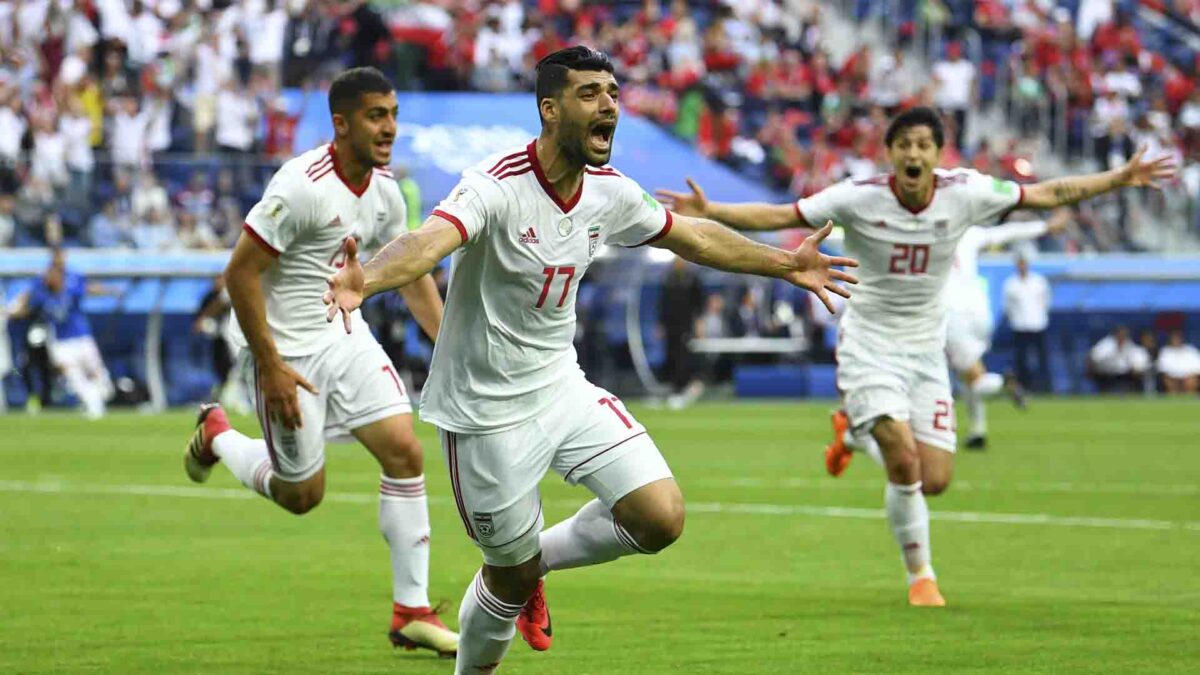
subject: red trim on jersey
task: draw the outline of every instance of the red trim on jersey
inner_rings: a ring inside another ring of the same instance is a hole
[[[468,241],[468,232],[467,230],[459,218],[449,213],[439,209],[435,209],[431,215],[440,217],[452,223],[458,230],[464,244]]]
[[[535,175],[546,194],[551,198],[564,214],[568,213],[577,205],[581,198],[585,182],[582,178],[578,189],[571,199],[564,203],[560,198],[545,175],[536,153],[536,139],[528,144],[527,151]]]
[[[276,249],[269,243],[248,223],[243,223],[243,230],[262,248],[273,257],[279,257],[281,253],[280,251]]]
[[[502,164],[506,164],[511,160],[528,156],[525,150],[504,157],[497,162],[492,168],[487,171],[489,174],[497,170]]]
[[[472,540],[476,539],[470,523],[461,493],[459,478],[457,451],[457,439],[455,433],[447,431],[447,447],[449,459],[452,490],[461,519],[468,535]]]
[[[661,239],[667,235],[671,229],[673,224],[673,218],[672,214],[669,210],[665,210],[666,220],[662,229],[654,236],[638,245],[636,246],[643,246],[651,244]]]
[[[1025,192],[1024,185],[1018,183],[1019,195],[1017,202],[1003,213],[998,220],[1002,222],[1014,211],[1020,208],[1023,204],[1025,200]],[[957,257],[955,261],[957,262]]]
[[[386,177],[390,178],[394,178],[394,176],[390,170],[382,168],[376,167],[373,170]]]
[[[328,165],[322,170],[321,170],[314,175],[309,177],[314,183],[333,172],[333,167]]]
[[[574,465],[564,476],[562,480],[568,480],[570,476],[578,469],[585,464],[598,457],[629,441],[644,435],[647,433],[644,428],[643,431],[628,437],[618,443],[614,444]]]
[[[306,173],[310,178],[326,169],[330,168],[332,157],[327,153],[322,159],[316,162],[307,169]]]
[[[889,188],[899,204],[906,210],[915,215],[919,214],[929,207],[935,197],[937,184],[936,178],[933,183],[927,200],[920,208],[911,208],[902,201],[896,187],[896,177],[894,174],[889,176],[888,181]]]
[[[333,168],[338,177],[349,190],[357,197],[361,197],[369,187],[373,171],[369,171],[364,182],[361,186],[355,186],[351,184],[342,171],[341,167],[336,155],[335,145],[332,143],[328,146],[330,155],[333,159]]]
[[[503,173],[494,177],[498,180],[503,180],[511,177],[523,175],[532,171],[530,166],[527,165],[522,168],[504,173]]]
[[[799,206],[799,200],[793,202],[793,206],[796,213],[798,219],[802,225],[808,227],[812,227],[808,222],[806,218],[802,212]]]
[[[619,177],[621,174],[610,168],[594,168],[588,167],[584,169],[588,175]]]
[[[525,169],[530,168],[529,160],[527,155],[522,154],[519,158],[499,164],[494,169],[489,171],[489,175],[496,176],[517,169]]]

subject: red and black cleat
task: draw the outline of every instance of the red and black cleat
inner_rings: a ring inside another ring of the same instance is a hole
[[[543,580],[539,580],[535,592],[526,603],[517,618],[516,627],[530,647],[537,651],[546,651],[552,646],[552,627],[550,614],[545,600]]]
[[[192,482],[202,483],[208,479],[212,468],[219,460],[212,448],[212,442],[215,437],[231,428],[225,413],[219,403],[206,403],[201,406],[194,431],[185,450],[184,461],[185,469]]]

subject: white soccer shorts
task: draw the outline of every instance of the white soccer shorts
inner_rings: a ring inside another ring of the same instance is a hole
[[[950,364],[956,372],[964,372],[981,360],[983,356],[990,348],[993,329],[993,323],[990,314],[985,310],[958,311],[952,310],[947,315],[947,337],[946,354]]]
[[[867,432],[882,416],[909,423],[917,441],[951,452],[956,451],[956,421],[945,353],[940,350],[906,354],[861,344],[850,337],[839,342],[837,354],[837,382],[850,423],[857,433]]]
[[[288,429],[280,422],[268,418],[253,359],[245,349],[240,356],[247,390],[251,393],[276,476],[286,482],[300,482],[316,474],[324,465],[326,440],[345,439],[350,431],[395,415],[410,414],[412,410],[408,394],[394,366],[380,345],[367,330],[358,330],[313,355],[283,359],[287,364],[317,388],[319,394],[314,396],[302,388],[296,388],[303,424],[299,429]]]
[[[465,434],[441,430],[440,436],[449,471],[456,506],[468,536],[478,545],[488,565],[515,566],[532,559],[540,551],[539,536],[544,524],[538,483],[551,468],[570,484],[582,484],[610,508],[624,496],[649,483],[673,477],[668,465],[646,431],[615,396],[579,376],[561,385],[565,391],[548,410],[512,429],[490,434]]]

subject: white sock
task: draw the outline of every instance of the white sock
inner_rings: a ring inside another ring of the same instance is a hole
[[[888,523],[900,548],[910,584],[922,577],[936,578],[931,563],[929,523],[929,513],[926,500],[923,494],[921,480],[909,485],[899,485],[889,482],[885,494],[885,508]]]
[[[495,597],[485,585],[481,569],[468,587],[461,603],[459,614],[459,644],[456,662],[456,674],[462,675],[493,672],[506,653],[515,633],[515,621],[523,606],[507,603]]]
[[[262,439],[252,439],[235,430],[231,429],[214,437],[212,443],[213,451],[243,485],[271,500],[270,487],[270,479],[273,473],[266,444]]]
[[[381,476],[380,491],[379,528],[389,546],[393,575],[393,602],[409,607],[429,607],[428,586],[430,535],[429,517],[424,475],[411,478],[393,478]]]
[[[587,503],[573,516],[543,531],[540,536],[540,545],[542,550],[541,567],[543,576],[551,570],[566,569],[608,562],[626,555],[648,552],[639,547],[633,537],[615,521],[610,510],[597,498]]]
[[[75,367],[64,368],[64,376],[71,391],[78,397],[87,417],[94,419],[104,416],[106,392],[102,381],[94,381],[88,378],[86,374],[82,369]]]
[[[987,430],[986,408],[985,404],[984,395],[977,390],[973,392],[969,387],[964,393],[970,416],[971,432],[971,436],[986,436]]]
[[[852,451],[865,453],[875,462],[881,467],[885,465],[881,449],[877,441],[870,433],[856,434],[852,430],[848,429],[843,437],[844,443],[852,449]]]
[[[1004,387],[1004,377],[998,373],[988,372],[978,378],[974,384],[968,387],[975,393],[981,397],[987,397],[995,395],[1001,392]]]

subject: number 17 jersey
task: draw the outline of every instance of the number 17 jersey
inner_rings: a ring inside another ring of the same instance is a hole
[[[935,170],[935,186],[929,202],[921,209],[910,209],[901,203],[894,187],[894,176],[883,175],[863,180],[846,180],[795,204],[799,217],[815,228],[831,220],[845,229],[845,254],[861,263],[856,273],[859,279],[840,325],[841,334],[895,352],[922,352],[943,350],[945,335],[945,311],[942,295],[954,257],[957,242],[971,225],[993,222],[1020,204],[1023,194],[1021,186],[965,169]]]
[[[432,213],[456,225],[464,243],[454,254],[443,319],[421,403],[421,418],[447,431],[469,434],[492,433],[511,429],[542,413],[566,389],[557,385],[582,376],[573,344],[576,328],[575,302],[578,286],[600,245],[639,246],[664,237],[671,228],[673,216],[631,180],[610,167],[587,168],[577,193],[566,201],[557,196],[542,170],[533,143],[498,154],[465,171],[462,180]]]

